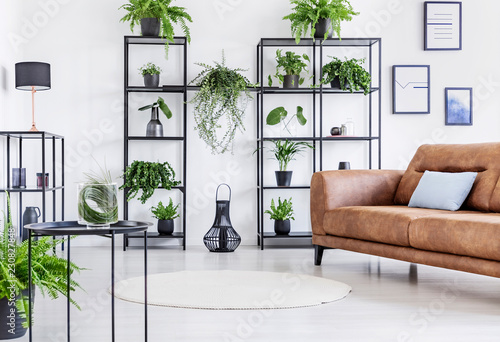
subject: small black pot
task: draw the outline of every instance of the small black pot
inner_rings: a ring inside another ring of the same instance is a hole
[[[290,232],[290,220],[275,220],[274,227],[275,233],[278,235],[288,235]]]
[[[299,86],[299,79],[300,79],[299,75],[284,75],[283,89],[284,88],[298,88]]]
[[[325,19],[324,18],[320,18],[316,24],[315,26],[316,32],[315,30],[314,38],[318,38],[323,39],[326,32],[328,31],[328,35],[327,38],[332,38],[332,31],[330,30],[331,26],[331,21],[329,18]]]
[[[142,36],[159,36],[160,28],[160,20],[157,18],[142,18],[140,22],[141,22],[141,32]]]
[[[23,336],[27,333],[27,328],[23,328],[22,325],[25,319],[20,317],[15,305],[9,306],[9,301],[7,297],[3,297],[5,298],[0,299],[0,340],[15,339]],[[28,289],[22,291],[23,295],[28,296]],[[34,292],[35,288],[33,285],[32,290],[32,296],[34,301]],[[18,299],[19,295],[15,298]]]
[[[340,85],[340,80],[338,76],[333,79],[333,81],[329,84],[331,84],[331,88],[336,89],[342,89]],[[346,81],[344,85],[345,90],[350,88],[348,82]]]
[[[151,74],[147,74],[143,76],[144,78],[144,83],[145,87],[152,88],[158,87],[159,85],[159,74],[149,75]]]
[[[174,231],[174,220],[158,220],[158,227],[157,225],[158,233],[161,235],[171,235]]]
[[[290,186],[292,175],[293,171],[275,171],[275,175],[277,184],[277,186]]]

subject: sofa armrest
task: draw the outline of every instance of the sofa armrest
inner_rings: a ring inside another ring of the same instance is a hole
[[[393,205],[396,191],[403,175],[404,171],[400,170],[338,170],[333,171],[323,171],[314,173],[311,180],[310,202],[311,220],[313,233],[317,235],[325,235],[323,227],[323,217],[325,212],[339,207],[352,206],[364,206]]]

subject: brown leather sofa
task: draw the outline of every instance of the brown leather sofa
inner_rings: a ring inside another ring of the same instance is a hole
[[[422,145],[417,151],[406,171],[380,170],[345,170],[316,172],[311,179],[311,217],[316,265],[320,265],[324,250],[331,248],[341,249],[411,262],[463,271],[500,278],[500,142],[462,145]],[[478,172],[473,187],[460,211],[452,211],[407,207],[409,201],[425,170],[445,172]]]

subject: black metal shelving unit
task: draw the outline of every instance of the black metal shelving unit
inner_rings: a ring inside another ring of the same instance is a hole
[[[131,45],[164,45],[166,41],[159,37],[125,36],[124,39],[124,171],[129,164],[129,144],[138,141],[149,141],[157,143],[178,142],[182,143],[182,186],[173,187],[172,191],[180,191],[182,194],[182,213],[181,218],[182,226],[181,231],[177,231],[170,235],[160,235],[155,232],[147,232],[148,239],[174,239],[181,240],[182,247],[185,251],[186,245],[186,193],[187,179],[186,175],[187,165],[187,92],[188,88],[187,73],[187,41],[186,37],[175,37],[173,42],[169,43],[170,49],[177,47],[182,48],[182,60],[183,64],[182,68],[183,78],[182,84],[160,86],[157,88],[148,88],[141,86],[129,86],[129,54]],[[183,121],[182,136],[177,136],[152,137],[140,136],[129,136],[129,93],[173,93],[182,94],[183,104]],[[123,248],[124,252],[129,245],[129,239],[143,239],[143,233],[134,233],[132,234],[124,234]],[[124,220],[129,220],[129,204],[126,199],[126,195],[129,189],[125,189],[124,194]]]
[[[64,221],[65,180],[64,167],[64,136],[43,131],[31,132],[33,131],[0,131],[0,137],[5,139],[6,161],[6,186],[0,189],[0,193],[4,194],[6,190],[11,194],[17,194],[18,199],[18,220],[19,234],[22,234],[23,198],[25,193],[38,194],[41,196],[41,221],[46,222],[49,215],[52,221],[60,220]],[[35,183],[32,187],[29,183],[34,182],[35,175],[26,175],[27,181],[27,188],[12,188],[11,183],[11,167],[17,167],[21,168],[26,166],[25,158],[32,158],[32,154],[39,152],[41,157],[40,170],[42,174],[49,173],[50,181],[48,186],[42,181],[42,187],[38,188]],[[24,151],[27,141],[37,141],[40,145],[40,149],[30,149],[29,154]],[[47,214],[48,194],[51,194],[52,206],[52,215]],[[17,149],[18,161],[12,162],[14,148]],[[46,159],[47,151],[49,151],[53,159],[48,164]],[[60,194],[60,206],[57,202]]]
[[[376,160],[376,167],[381,169],[381,60],[382,56],[381,43],[381,38],[331,38],[324,41],[320,39],[301,39],[300,43],[296,44],[295,40],[290,38],[262,38],[257,45],[257,80],[261,85],[257,97],[257,211],[257,238],[259,246],[263,251],[265,239],[281,239],[285,238],[298,239],[310,239],[312,235],[311,231],[306,229],[298,230],[292,229],[289,235],[279,235],[264,230],[264,194],[266,190],[273,190],[288,191],[292,190],[305,191],[310,190],[309,185],[284,187],[270,186],[264,184],[264,152],[262,148],[266,141],[290,139],[288,140],[310,142],[315,148],[312,158],[312,172],[323,171],[323,161],[324,145],[340,142],[361,143],[368,144],[368,168],[373,169]],[[371,90],[367,96],[369,101],[367,117],[368,123],[368,134],[364,136],[334,137],[322,135],[324,117],[323,102],[324,96],[359,96],[364,93],[360,91],[349,92],[322,86],[311,88],[285,89],[277,87],[265,87],[264,62],[265,53],[269,50],[273,52],[278,48],[306,48],[311,50],[312,54],[311,61],[312,65],[313,85],[318,84],[321,76],[321,70],[325,49],[352,48],[367,49],[368,61],[368,71],[372,75],[372,85]],[[272,137],[264,136],[265,115],[264,110],[264,100],[266,96],[274,96],[297,95],[300,94],[312,96],[312,135],[297,137]],[[374,61],[378,59],[378,65],[374,65]],[[373,76],[377,76],[374,84]],[[378,101],[373,101],[376,96]],[[376,153],[376,158],[372,157]]]

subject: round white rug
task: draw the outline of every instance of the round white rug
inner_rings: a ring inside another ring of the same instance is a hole
[[[291,308],[313,306],[340,300],[349,294],[351,287],[343,283],[332,280],[306,275],[283,273],[252,271],[186,271],[148,275],[148,304],[152,305],[182,308],[223,310],[266,309]],[[115,296],[124,300],[139,303],[144,303],[144,277],[137,277],[118,282],[115,286]]]

